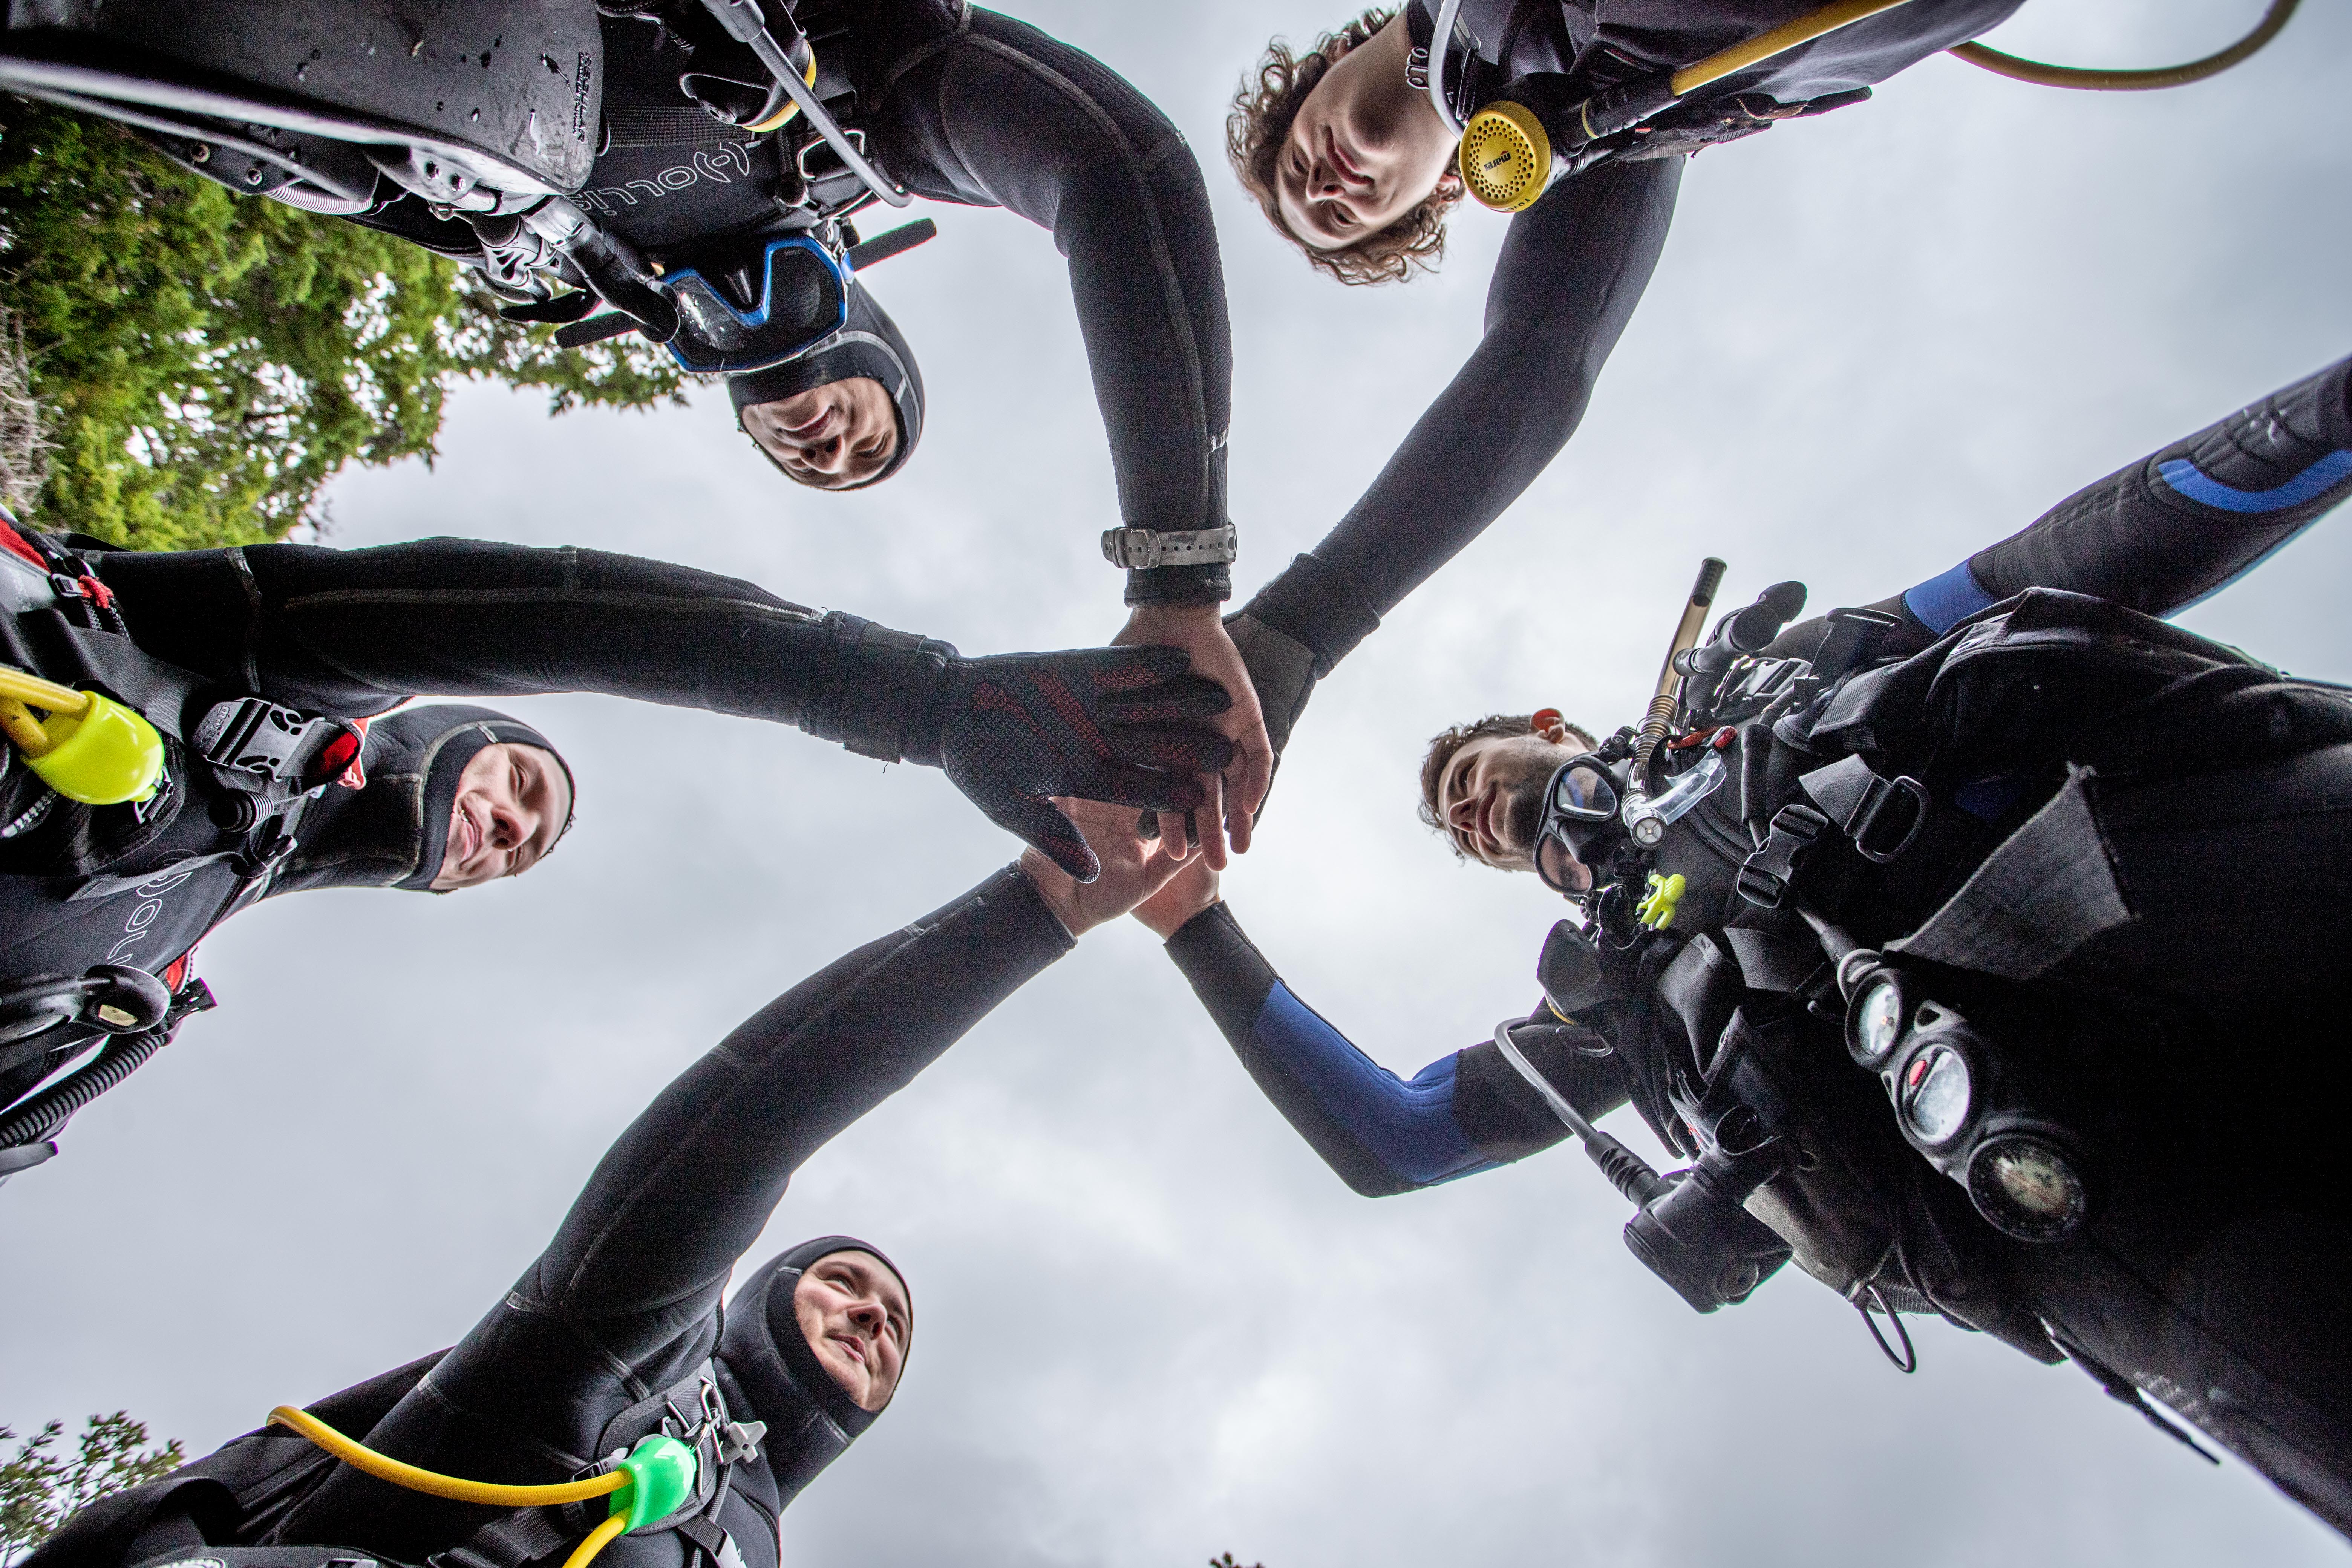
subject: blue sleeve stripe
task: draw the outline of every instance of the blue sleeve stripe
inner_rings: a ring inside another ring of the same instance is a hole
[[[1978,582],[1965,561],[1952,568],[1906,591],[1903,600],[1909,612],[1939,637],[1952,626],[1999,601]]]
[[[2317,499],[2352,475],[2352,449],[2338,449],[2322,456],[2285,483],[2265,491],[2245,491],[2227,485],[2200,471],[2189,458],[2175,458],[2158,464],[2158,473],[2173,490],[2188,499],[2217,510],[2242,514],[2260,514],[2289,509]]]
[[[1399,1179],[1422,1186],[1468,1173],[1490,1163],[1458,1129],[1451,1113],[1456,1059],[1448,1054],[1408,1082],[1373,1062],[1277,981],[1252,1026],[1251,1042],[1286,1069],[1318,1106]]]

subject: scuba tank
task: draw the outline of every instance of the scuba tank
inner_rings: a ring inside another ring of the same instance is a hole
[[[1780,635],[1802,605],[1801,585],[1779,584],[1696,644],[1685,615],[1652,715],[1556,773],[1536,849],[1548,883],[1585,876],[1581,920],[1552,930],[1538,966],[1552,1026],[1506,1023],[1496,1042],[1633,1204],[1627,1246],[1699,1311],[1738,1303],[1790,1260],[1848,1300],[1900,1370],[1917,1364],[1904,1316],[1937,1315],[2049,1363],[2071,1359],[2171,1437],[2199,1427],[2341,1529],[2352,1528],[2352,1364],[2331,1324],[2352,1273],[2352,1215],[2325,1150],[2346,1070],[2334,1062],[2343,923],[2325,896],[2280,919],[2284,887],[2336,888],[2352,867],[2352,693],[2285,677],[2236,651],[2099,600],[2039,589],[1990,607],[1908,658],[1880,656],[1889,617],[1839,611],[1809,645]],[[1689,1166],[1662,1175],[1564,1104],[1510,1039],[1547,1026],[1577,1030],[1613,1054],[1635,1109]]]

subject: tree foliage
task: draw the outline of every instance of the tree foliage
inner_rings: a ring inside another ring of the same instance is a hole
[[[146,1426],[119,1411],[110,1415],[89,1415],[71,1455],[56,1451],[64,1424],[53,1419],[29,1437],[18,1438],[11,1428],[0,1425],[0,1443],[16,1440],[16,1455],[0,1460],[0,1565],[44,1542],[69,1515],[102,1497],[155,1479],[181,1466],[185,1457],[177,1440],[151,1448]]]
[[[494,300],[454,263],[386,235],[232,192],[173,166],[129,134],[104,123],[22,100],[0,99],[0,303],[22,331],[35,396],[48,415],[48,469],[38,509],[43,527],[75,530],[137,549],[189,548],[273,539],[316,517],[319,491],[343,465],[432,457],[452,384],[473,375],[549,391],[553,413],[586,403],[637,408],[678,397],[681,376],[665,356],[634,338],[578,353],[555,349],[550,329],[520,327],[497,317]]]

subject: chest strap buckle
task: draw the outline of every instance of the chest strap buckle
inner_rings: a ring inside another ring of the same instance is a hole
[[[1767,843],[1746,858],[1735,881],[1739,897],[1767,910],[1777,910],[1784,902],[1797,859],[1813,846],[1829,827],[1829,819],[1820,812],[1800,803],[1783,806],[1771,820]]]
[[[347,721],[312,716],[255,696],[214,704],[190,738],[194,750],[239,788],[261,795],[300,794],[332,781],[358,757],[362,731]]]

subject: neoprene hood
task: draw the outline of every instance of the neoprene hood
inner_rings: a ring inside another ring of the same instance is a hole
[[[847,298],[847,321],[843,328],[814,349],[775,366],[729,377],[729,392],[739,418],[744,408],[789,397],[815,387],[858,376],[873,377],[890,394],[898,423],[898,443],[890,461],[872,479],[844,489],[857,489],[883,482],[905,465],[919,440],[923,426],[924,393],[919,369],[909,346],[892,320],[866,289],[853,281]]]
[[[366,784],[357,791],[332,785],[306,808],[298,829],[298,847],[270,888],[271,894],[330,887],[383,887],[425,891],[441,868],[450,816],[463,769],[484,748],[495,742],[517,742],[548,751],[572,778],[557,749],[537,730],[493,710],[467,705],[435,705],[399,710],[370,724],[362,756]]]
[[[881,1413],[862,1410],[824,1369],[797,1323],[793,1297],[804,1269],[826,1255],[851,1250],[867,1253],[887,1266],[912,1297],[903,1274],[878,1247],[853,1237],[827,1236],[806,1241],[769,1260],[742,1282],[728,1304],[717,1354],[753,1406],[748,1414],[768,1426],[761,1446],[779,1491],[779,1506],[786,1504],[866,1430]]]

